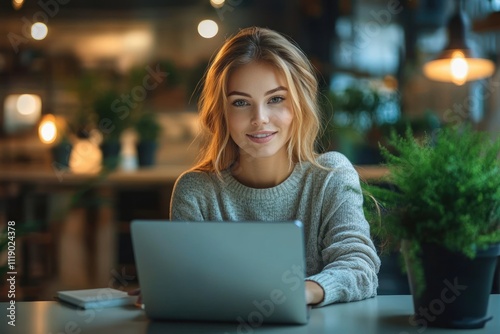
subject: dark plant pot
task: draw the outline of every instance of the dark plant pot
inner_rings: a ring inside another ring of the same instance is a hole
[[[136,147],[137,148],[137,152],[138,162],[139,166],[144,167],[151,166],[155,164],[155,160],[157,148],[158,146],[156,142],[139,142]]]
[[[102,154],[102,165],[104,168],[114,170],[119,166],[120,162],[121,142],[105,142],[100,145],[100,147]]]
[[[416,296],[417,284],[414,274],[409,267],[408,274],[410,288],[412,292],[415,314],[415,325],[421,326],[468,329],[482,328],[493,317],[487,315],[488,304],[491,291],[497,258],[500,254],[500,244],[495,244],[484,250],[479,250],[475,258],[471,260],[460,253],[451,252],[437,244],[422,244],[421,256],[426,287],[422,295]]]
[[[53,158],[51,165],[55,168],[59,170],[62,170],[69,169],[69,163],[72,150],[73,147],[71,143],[63,143],[55,145],[51,148],[52,156],[52,160]]]

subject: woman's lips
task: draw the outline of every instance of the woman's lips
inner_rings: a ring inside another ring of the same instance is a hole
[[[259,144],[266,143],[272,140],[275,136],[277,132],[259,132],[257,133],[247,134],[247,136],[252,142],[259,143]]]

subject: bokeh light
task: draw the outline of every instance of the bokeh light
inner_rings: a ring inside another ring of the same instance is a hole
[[[40,97],[36,95],[27,94],[23,94],[18,97],[16,105],[17,110],[19,114],[24,115],[29,115],[33,114],[39,110],[41,106],[41,101]]]
[[[220,8],[224,6],[225,0],[210,0],[210,2],[212,6],[212,7],[216,8]]]
[[[218,26],[216,22],[212,20],[202,20],[198,25],[198,32],[202,37],[207,38],[211,38],[218,34]]]
[[[48,28],[45,24],[41,22],[36,22],[38,23],[34,23],[31,28],[31,34],[33,39],[38,40],[42,40],[47,36],[48,32]]]

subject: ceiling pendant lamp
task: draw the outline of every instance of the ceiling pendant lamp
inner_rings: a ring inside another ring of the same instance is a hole
[[[468,33],[464,15],[459,7],[447,24],[448,38],[448,44],[437,58],[426,63],[423,67],[423,71],[425,76],[432,80],[444,82],[451,82],[457,85],[461,85],[468,81],[472,81],[486,78],[491,76],[495,70],[495,64],[490,59],[478,58],[473,49],[468,46],[466,38],[466,34]]]

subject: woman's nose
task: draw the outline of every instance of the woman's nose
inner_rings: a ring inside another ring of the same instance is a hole
[[[264,106],[257,105],[255,108],[252,115],[252,124],[256,125],[265,124],[269,122],[269,117],[267,108]]]

